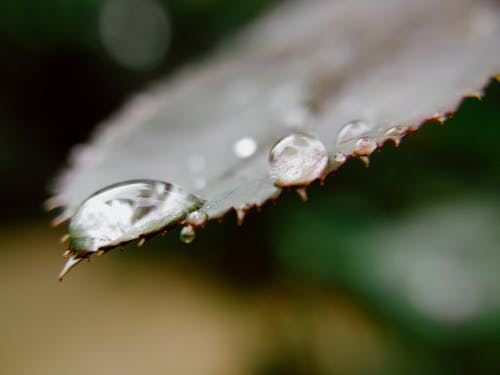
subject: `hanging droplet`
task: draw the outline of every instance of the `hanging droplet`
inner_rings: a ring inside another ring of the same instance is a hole
[[[362,120],[355,120],[348,123],[341,128],[337,135],[337,144],[343,144],[354,140],[360,137],[365,134],[371,130],[370,124]]]
[[[179,187],[165,182],[153,180],[133,180],[111,185],[97,192],[83,202],[71,219],[69,226],[70,246],[70,255],[67,263],[60,274],[59,279],[63,278],[66,273],[82,259],[87,258],[98,250],[111,248],[138,238],[174,227],[184,220],[189,213],[198,209],[204,204],[202,200]]]
[[[276,143],[272,148],[269,155],[269,169],[271,178],[274,184],[279,187],[298,186],[304,186],[317,179],[323,175],[328,163],[328,158],[326,150],[322,142],[315,137],[311,135],[303,133],[294,133],[283,138]]]
[[[204,226],[208,219],[208,215],[205,211],[197,210],[199,211],[194,211],[187,215],[186,219],[186,223],[196,227]]]
[[[374,139],[370,137],[362,137],[357,140],[355,144],[355,148],[354,150],[355,154],[359,155],[360,156],[367,156],[371,154],[377,147],[377,143],[376,143],[375,139]]]
[[[192,225],[187,225],[182,228],[180,232],[179,238],[181,242],[188,244],[192,242],[195,238],[196,232],[195,234],[195,230]]]
[[[254,138],[250,137],[244,137],[235,142],[233,146],[233,151],[236,156],[243,159],[251,156],[256,152],[257,148],[257,143]]]

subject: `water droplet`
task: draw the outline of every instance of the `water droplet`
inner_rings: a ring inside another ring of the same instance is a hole
[[[298,186],[304,186],[317,179],[322,176],[328,163],[328,158],[326,150],[322,142],[315,137],[311,135],[303,133],[294,133],[283,138],[276,143],[272,148],[269,155],[269,165],[270,175],[273,182],[277,187]]]
[[[192,225],[187,225],[182,228],[180,232],[179,238],[181,242],[188,244],[192,242],[195,238],[196,232],[195,234],[195,230]]]
[[[356,141],[354,150],[355,154],[356,154],[360,156],[367,156],[371,154],[377,147],[377,145],[376,140],[370,137],[362,137]]]
[[[138,238],[176,226],[191,212],[199,209],[205,202],[179,187],[165,182],[153,180],[133,180],[112,185],[100,190],[83,202],[71,219],[69,226],[70,244],[69,250],[71,254],[67,264],[61,273],[60,278],[82,259],[87,258],[98,250],[111,248]]]
[[[347,159],[346,155],[340,152],[338,152],[334,154],[333,159],[336,163],[345,163],[345,162]]]
[[[399,145],[403,136],[408,132],[408,128],[404,126],[400,125],[398,125],[391,128],[385,132],[385,137],[386,135],[387,139],[392,140],[396,146],[400,146]]]
[[[194,211],[189,214],[186,218],[186,223],[187,223],[195,227],[203,226],[207,221],[208,220],[208,216],[206,212],[205,211],[197,210],[199,211]]]
[[[355,120],[348,123],[342,127],[338,133],[337,138],[337,144],[343,144],[351,141],[358,138],[371,130],[370,124],[364,121],[360,120]]]
[[[233,146],[233,151],[237,157],[242,158],[247,158],[251,156],[256,152],[257,148],[257,143],[254,138],[250,137],[244,137],[235,142]]]
[[[404,126],[400,125],[396,125],[385,132],[385,135],[389,137],[398,137],[403,135],[407,133],[408,132],[408,128]]]

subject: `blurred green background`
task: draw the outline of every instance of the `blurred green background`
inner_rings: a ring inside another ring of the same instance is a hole
[[[156,238],[139,250],[133,244],[76,268],[62,285],[55,280],[63,261],[59,239],[65,228],[52,229],[41,206],[53,179],[73,145],[85,141],[94,125],[112,113],[131,93],[187,63],[199,60],[224,39],[272,5],[272,0],[231,1],[227,0],[47,0],[42,3],[7,0],[0,2],[0,167],[4,200],[0,225],[0,374],[260,374],[491,374],[500,372],[500,175],[500,82],[492,80],[483,100],[465,99],[457,114],[442,126],[430,121],[415,135],[406,137],[398,149],[389,143],[373,156],[367,170],[359,160],[351,160],[322,187],[312,185],[305,205],[290,191],[274,206],[270,203],[259,213],[252,211],[241,228],[231,214],[221,223],[210,223],[190,246],[179,243],[176,234]]]

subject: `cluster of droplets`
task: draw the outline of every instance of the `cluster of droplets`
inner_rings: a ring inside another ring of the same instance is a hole
[[[69,239],[71,245],[64,255],[68,260],[60,275],[60,279],[77,263],[95,253],[100,254],[116,246],[138,239],[139,247],[154,233],[168,230],[179,225],[183,225],[178,236],[183,243],[191,243],[196,237],[196,228],[204,226],[208,219],[208,215],[202,208],[206,202],[176,186],[165,182],[153,180],[134,180],[111,185],[97,192],[84,201],[71,219],[69,226],[69,234],[64,237],[65,241]],[[316,136],[302,132],[290,134],[278,140],[271,148],[268,159],[269,175],[274,185],[280,188],[295,188],[303,200],[307,199],[305,187],[315,180],[323,180],[329,171],[346,162],[350,155],[356,155],[368,164],[368,156],[378,148],[377,140],[369,134],[374,128],[373,124],[362,120],[355,120],[344,125],[337,134],[336,142],[337,150],[329,154],[325,146]],[[245,159],[254,155],[258,147],[257,142],[251,137],[244,137],[233,143],[233,152],[238,158]],[[384,137],[399,145],[400,140],[408,131],[407,127],[397,125],[384,132]],[[188,160],[188,168],[194,173],[204,168],[205,159],[200,155],[192,155]],[[236,210],[238,224],[242,223],[248,206],[242,206]],[[346,154],[340,150],[351,144],[352,154]]]
[[[208,220],[208,214],[204,211],[198,210],[190,213],[186,216],[185,223],[186,224],[181,230],[179,236],[180,241],[187,244],[193,242],[196,236],[195,228],[204,226]]]

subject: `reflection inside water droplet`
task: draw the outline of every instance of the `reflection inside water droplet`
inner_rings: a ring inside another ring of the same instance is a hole
[[[368,122],[360,120],[356,120],[348,123],[342,127],[338,133],[337,138],[337,144],[343,144],[356,139],[365,134],[371,130],[370,125]]]
[[[377,145],[376,140],[370,137],[362,137],[356,141],[354,150],[355,154],[362,156],[367,156],[371,154],[377,147]]]
[[[269,155],[269,166],[270,176],[274,184],[279,187],[307,185],[314,180],[322,176],[328,163],[328,159],[326,150],[322,142],[315,137],[311,135],[303,133],[294,133],[283,138],[276,143],[272,148]]]
[[[187,225],[182,228],[179,237],[180,241],[187,244],[192,243],[195,238],[196,232],[195,234],[195,230],[192,225]]]
[[[250,137],[244,137],[235,142],[233,146],[233,151],[236,156],[240,158],[247,158],[251,156],[256,152],[257,148],[257,143],[254,138]]]

